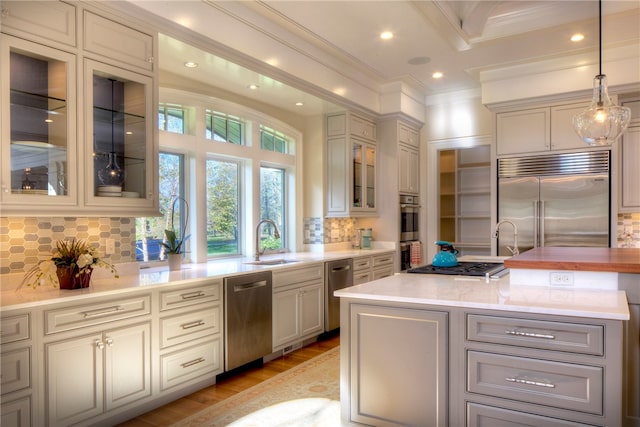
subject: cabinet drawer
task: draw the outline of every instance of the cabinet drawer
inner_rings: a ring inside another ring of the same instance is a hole
[[[353,279],[354,285],[357,285],[368,282],[372,280],[371,272],[367,270],[368,271],[356,272],[355,271],[354,275]]]
[[[488,406],[472,403],[467,404],[466,426],[469,427],[585,427],[585,424],[577,423],[569,421],[505,409]]]
[[[26,36],[29,40],[42,41],[48,44],[51,40],[73,46],[76,46],[76,8],[69,4],[57,1],[43,1],[36,3],[29,1],[3,1],[1,26],[4,32],[19,36]]]
[[[26,388],[30,387],[30,348],[23,348],[14,351],[4,352],[0,355],[1,361],[0,389],[2,395]]]
[[[371,269],[370,268],[372,264],[372,260],[371,257],[367,256],[369,257],[355,258],[353,261],[353,266],[354,272]]]
[[[473,341],[512,345],[524,347],[580,353],[600,356],[604,354],[604,326],[600,325],[577,324],[557,322],[478,315],[469,314],[467,318],[467,340]]]
[[[273,271],[273,286],[274,288],[316,280],[322,280],[324,276],[324,264],[322,263],[312,265],[299,268],[289,268]]]
[[[388,266],[382,268],[374,269],[372,275],[372,280],[376,280],[391,276],[395,273],[393,273],[393,268],[392,266]]]
[[[142,295],[133,297],[90,304],[81,304],[66,308],[45,311],[45,334],[49,334],[76,329],[139,316],[148,315],[150,312],[150,295]]]
[[[536,405],[543,405],[601,415],[603,411],[603,368],[597,367],[488,353],[469,351],[467,355],[467,387],[470,392],[526,402]]]
[[[372,266],[374,269],[376,268],[393,264],[393,260],[394,256],[393,253],[388,253],[386,254],[382,254],[373,256],[372,259]]]
[[[177,308],[189,306],[191,305],[220,300],[221,292],[222,280],[219,279],[207,284],[203,285],[186,288],[182,288],[165,292],[161,292],[160,299],[161,311]]]
[[[177,385],[203,376],[208,374],[212,376],[221,369],[220,339],[216,339],[180,351],[162,356],[161,361],[162,372],[161,377],[161,389],[165,390]]]
[[[85,49],[94,53],[105,56],[124,63],[132,65],[145,70],[153,70],[153,37],[149,35],[94,14],[85,10],[84,21]]]
[[[191,340],[218,333],[221,331],[221,309],[220,305],[215,305],[198,311],[161,319],[161,347],[164,348]]]
[[[25,397],[8,402],[3,400],[0,405],[0,412],[1,416],[0,421],[0,425],[5,426],[32,426],[31,417],[31,396],[25,396]]]
[[[22,314],[20,315],[3,317],[0,322],[0,343],[5,344],[25,340],[30,338],[30,323],[29,314]]]

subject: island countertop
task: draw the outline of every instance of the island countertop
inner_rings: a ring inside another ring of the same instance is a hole
[[[566,247],[538,247],[504,260],[504,265],[511,269],[534,269],[609,272],[628,273],[640,273],[640,249],[636,248],[590,248],[576,247],[572,248]]]
[[[501,278],[488,280],[466,276],[460,276],[409,274],[399,274],[336,291],[337,297],[383,302],[406,303],[413,304],[484,309],[529,313],[622,320],[629,320],[628,304],[625,292],[619,290],[561,289],[544,286],[518,286],[510,285],[508,275]]]

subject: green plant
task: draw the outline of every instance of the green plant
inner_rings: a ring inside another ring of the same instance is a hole
[[[119,277],[114,266],[100,258],[95,248],[87,242],[83,240],[76,240],[75,238],[71,240],[61,240],[56,242],[51,258],[41,261],[29,271],[28,271],[23,280],[22,284],[35,288],[44,284],[56,287],[58,282],[56,276],[57,268],[68,268],[75,272],[75,277],[85,274],[90,274],[95,267],[108,268],[116,278]]]
[[[185,235],[189,216],[189,207],[187,201],[180,197],[175,197],[172,203],[171,214],[171,229],[165,229],[165,239],[162,244],[168,254],[180,254],[184,252],[184,245],[190,236],[189,235]],[[180,200],[185,204],[185,220],[181,228],[180,236],[179,237],[175,231],[174,224],[175,204]]]

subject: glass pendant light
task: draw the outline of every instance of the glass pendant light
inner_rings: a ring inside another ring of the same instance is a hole
[[[581,113],[574,115],[572,120],[575,131],[585,143],[595,146],[606,145],[611,145],[624,131],[628,126],[630,121],[631,113],[630,108],[614,105],[609,97],[606,75],[602,74],[602,2],[599,0],[599,74],[595,76],[594,81],[593,98],[589,107]]]
[[[98,176],[102,184],[106,186],[117,186],[122,187],[125,179],[125,171],[118,164],[117,159],[117,155],[115,151],[115,142],[114,144],[115,136],[114,128],[115,122],[115,107],[114,84],[114,80],[110,78],[111,82],[111,92],[112,96],[111,113],[111,151],[108,156],[108,164],[103,168],[98,171]]]

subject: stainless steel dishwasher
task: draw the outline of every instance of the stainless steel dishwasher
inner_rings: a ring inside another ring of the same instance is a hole
[[[225,351],[225,372],[260,358],[272,352],[272,275],[270,270],[224,278],[224,300],[225,320],[224,329]]]
[[[334,291],[348,287],[353,286],[353,260],[349,258],[333,261],[325,262],[325,269],[325,333],[338,328],[340,325],[340,302],[338,297],[334,296]]]

